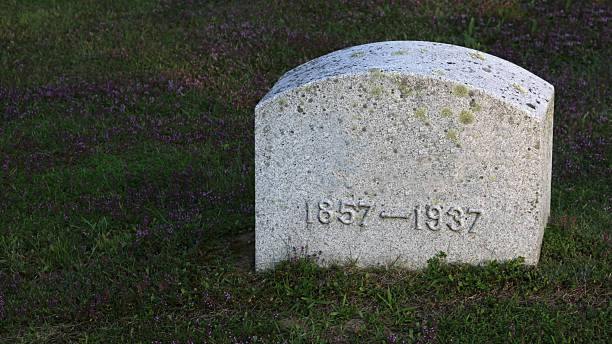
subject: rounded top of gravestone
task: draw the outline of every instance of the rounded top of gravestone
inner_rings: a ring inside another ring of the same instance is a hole
[[[420,41],[387,41],[360,45],[333,52],[305,63],[287,72],[273,87],[257,106],[261,106],[279,94],[326,78],[365,74],[375,72],[380,73],[416,75],[428,76],[434,79],[446,80],[481,90],[514,106],[538,119],[544,119],[549,103],[553,97],[554,89],[552,85],[525,69],[498,57],[479,51],[449,44]]]

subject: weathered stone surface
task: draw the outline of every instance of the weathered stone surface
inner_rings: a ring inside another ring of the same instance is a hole
[[[493,259],[504,260],[521,256],[530,264],[537,264],[543,232],[549,213],[554,87],[526,70],[489,54],[461,47],[431,42],[397,41],[367,44],[334,52],[311,61],[287,72],[255,108],[256,198],[256,269],[267,269],[296,252],[319,253],[322,264],[355,262],[358,266],[393,265],[414,268],[424,267],[428,259],[443,250],[451,262],[479,263]]]

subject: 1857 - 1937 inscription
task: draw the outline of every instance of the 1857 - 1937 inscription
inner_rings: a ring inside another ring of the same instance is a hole
[[[425,205],[422,209],[420,205],[414,206],[413,210],[405,214],[395,214],[389,213],[383,210],[379,214],[380,218],[385,219],[404,219],[408,220],[414,216],[412,223],[415,230],[421,230],[427,228],[433,231],[439,231],[444,227],[455,232],[459,232],[467,228],[469,234],[475,234],[476,225],[483,213],[482,209],[466,207],[452,206],[445,207],[437,204],[435,205]],[[316,219],[323,224],[329,224],[336,219],[347,226],[356,223],[360,226],[366,226],[368,219],[375,208],[374,204],[370,202],[362,200],[357,202],[349,200],[341,200],[336,203],[329,199],[324,198],[316,202],[306,200],[306,224],[314,223]],[[471,221],[466,221],[466,215]],[[359,219],[358,214],[362,214]]]

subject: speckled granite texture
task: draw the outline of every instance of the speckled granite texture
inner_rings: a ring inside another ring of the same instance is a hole
[[[256,203],[256,269],[264,270],[296,253],[317,254],[322,265],[355,263],[359,266],[393,265],[421,269],[437,252],[444,251],[449,262],[481,263],[491,259],[504,260],[521,256],[531,265],[538,261],[542,236],[549,213],[554,89],[550,84],[522,68],[489,54],[448,44],[412,41],[374,43],[340,50],[313,60],[286,73],[255,108]]]

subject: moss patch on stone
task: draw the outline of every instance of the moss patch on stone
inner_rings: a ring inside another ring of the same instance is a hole
[[[366,53],[367,52],[360,51],[358,52],[356,52],[350,55],[351,58],[356,58],[364,56]]]
[[[283,98],[279,98],[278,101],[278,103],[281,108],[281,109],[287,106],[287,101]]]
[[[443,107],[440,113],[441,116],[444,117],[452,117],[453,115],[453,114],[452,110],[448,107]]]
[[[446,139],[453,141],[457,141],[459,136],[459,134],[457,130],[455,129],[449,129],[446,134]]]
[[[394,52],[393,51],[393,55],[405,55],[409,54],[409,51],[405,50],[399,50]]]
[[[421,107],[420,107],[418,108],[417,108],[414,115],[416,118],[423,119],[427,117],[427,111],[425,108]]]
[[[437,70],[432,71],[433,74],[436,74],[441,76],[445,76],[446,74],[445,72]]]
[[[468,89],[465,85],[461,84],[457,84],[452,87],[452,93],[457,96],[462,97],[467,97],[469,92],[468,93]]]
[[[520,85],[514,84],[510,84],[510,86],[518,91],[520,92],[518,93],[525,94],[526,92]]]
[[[461,110],[458,116],[460,122],[464,124],[470,124],[474,122],[475,118],[471,111],[467,110]]]
[[[473,52],[467,52],[467,55],[473,58],[479,59],[481,60],[485,60],[486,58],[485,56],[479,53]]]

